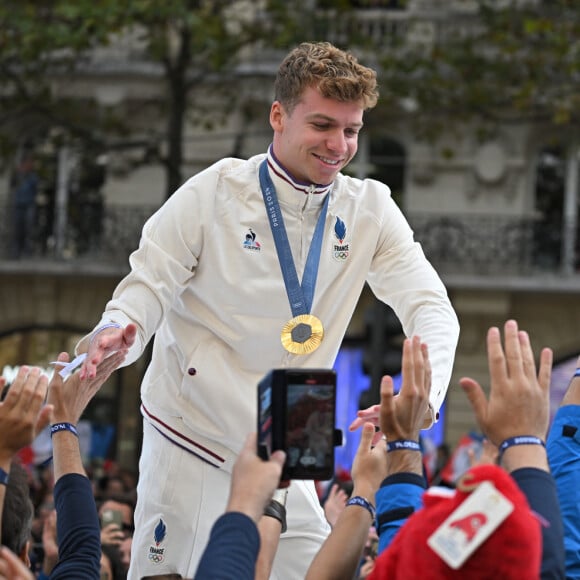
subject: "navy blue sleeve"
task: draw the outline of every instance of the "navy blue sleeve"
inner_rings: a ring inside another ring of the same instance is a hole
[[[523,468],[512,471],[512,476],[526,496],[532,510],[538,514],[544,521],[541,527],[543,544],[541,570],[541,576],[542,580],[565,579],[565,559],[562,521],[555,482],[551,474],[542,470],[534,468]]]
[[[395,535],[411,514],[422,507],[422,496],[425,491],[426,483],[424,477],[411,473],[395,473],[384,480],[376,494],[376,507],[377,515],[376,528],[379,535],[379,544],[378,550],[381,554],[391,543]]]
[[[209,578],[213,580],[254,580],[256,563],[260,545],[259,533],[256,524],[246,515],[236,512],[228,512],[220,517],[213,525],[208,542],[198,566],[194,580],[203,580]]]
[[[57,534],[59,550],[59,559],[50,576],[50,580],[78,580],[82,578],[86,580],[100,580],[100,560],[101,556],[100,529],[99,521],[90,481],[83,475],[73,473],[62,476],[57,482],[54,489],[54,498],[57,515]]]

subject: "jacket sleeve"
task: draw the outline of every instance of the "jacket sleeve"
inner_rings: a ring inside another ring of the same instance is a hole
[[[438,419],[438,412],[445,398],[450,381],[459,333],[459,322],[448,296],[446,288],[435,270],[425,256],[419,243],[414,240],[413,232],[399,208],[390,197],[388,189],[383,185],[385,201],[381,221],[381,234],[368,277],[368,282],[377,298],[392,307],[398,317],[407,336],[417,335],[428,345],[432,371],[432,387],[430,397],[430,405],[434,420]]]
[[[424,478],[412,473],[398,473],[390,476],[385,479],[376,494],[376,503],[377,519],[376,526],[379,537],[379,554],[388,547],[398,531],[410,515],[422,507],[422,497],[426,486]]]
[[[213,525],[209,539],[194,576],[194,580],[201,580],[209,578],[216,580],[253,580],[260,544],[259,534],[255,523],[246,515],[236,512],[228,512],[221,516]]]
[[[131,270],[118,284],[96,328],[113,321],[124,327],[131,322],[137,325],[137,336],[122,366],[126,366],[138,359],[149,341],[158,329],[166,313],[177,300],[188,282],[194,276],[201,250],[205,224],[211,223],[212,207],[208,193],[216,189],[212,182],[213,173],[206,169],[203,175],[194,176],[177,190],[148,220],[143,227],[138,247],[129,257]],[[77,345],[77,349],[82,345],[86,347],[87,334]],[[203,189],[205,196],[199,192]],[[202,179],[203,188],[199,185]]]
[[[512,476],[526,496],[531,508],[540,518],[543,544],[541,568],[541,576],[542,580],[555,579],[565,579],[563,529],[555,482],[550,473],[536,468],[522,468],[512,471]]]
[[[553,477],[555,481],[561,511],[564,533],[566,577],[572,579],[580,579],[580,405],[567,405],[559,408],[553,421],[547,440],[547,453]]]
[[[55,505],[57,513],[57,534],[59,550],[59,559],[50,576],[50,580],[77,580],[81,578],[88,580],[100,578],[100,561],[101,555],[100,526],[90,481],[87,477],[74,473],[62,476],[56,483],[54,490]]]

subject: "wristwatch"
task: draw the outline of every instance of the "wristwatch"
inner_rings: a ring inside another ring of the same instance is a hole
[[[281,524],[281,533],[283,533],[287,530],[286,517],[286,509],[287,489],[277,489],[274,493],[272,499],[266,507],[264,514],[266,516],[276,518]]]

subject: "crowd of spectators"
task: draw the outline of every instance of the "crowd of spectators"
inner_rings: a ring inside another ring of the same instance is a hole
[[[104,466],[97,462],[85,466],[97,509],[101,531],[102,556],[101,560],[102,580],[118,580],[127,578],[131,545],[131,539],[134,528],[133,515],[136,499],[136,477],[134,473],[120,468],[114,461],[107,461]],[[52,464],[37,466],[28,465],[20,471],[24,474],[29,489],[33,512],[30,543],[30,553],[31,569],[38,579],[48,578],[58,558],[58,543],[56,535],[56,513],[53,494],[54,482]],[[14,479],[11,471],[10,480]]]
[[[483,451],[457,481],[441,486],[440,469],[428,475],[419,441],[431,383],[428,349],[416,336],[405,341],[403,351],[403,377],[399,394],[395,394],[391,377],[383,378],[376,425],[362,416],[354,420],[351,429],[362,427],[361,442],[349,474],[320,486],[320,500],[332,531],[309,567],[308,579],[457,578],[580,578],[580,543],[579,538],[580,490],[579,479],[580,370],[576,371],[551,426],[549,422],[549,394],[552,352],[545,347],[536,359],[527,334],[512,320],[505,323],[503,339],[499,328],[490,328],[487,337],[490,376],[489,395],[477,381],[466,377],[459,381],[473,408],[475,422],[485,437]],[[38,368],[22,367],[12,385],[4,387],[0,411],[0,504],[1,520],[0,579],[93,578],[116,580],[127,578],[136,496],[136,476],[110,462],[105,470],[83,466],[75,427],[89,401],[126,355],[122,351],[105,360],[95,378],[81,382],[77,372],[67,377],[56,371],[50,381]],[[195,578],[268,578],[280,535],[284,529],[285,509],[278,496],[290,482],[280,482],[285,453],[275,452],[268,462],[257,457],[255,434],[250,434],[233,470],[230,497],[224,514],[215,523]],[[26,469],[18,460],[18,450],[31,443],[36,433],[50,424],[54,458],[42,468]],[[57,370],[64,367],[69,355],[61,354]]]

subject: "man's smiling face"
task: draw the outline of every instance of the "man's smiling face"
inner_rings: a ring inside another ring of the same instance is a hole
[[[347,165],[357,152],[358,144],[358,134],[363,124],[363,105],[359,102],[343,102],[323,97],[315,88],[309,87],[304,92],[300,101],[290,114],[277,100],[273,103],[270,115],[270,122],[274,131],[273,148],[275,156],[288,172],[298,181],[325,185],[331,183],[339,172]]]

